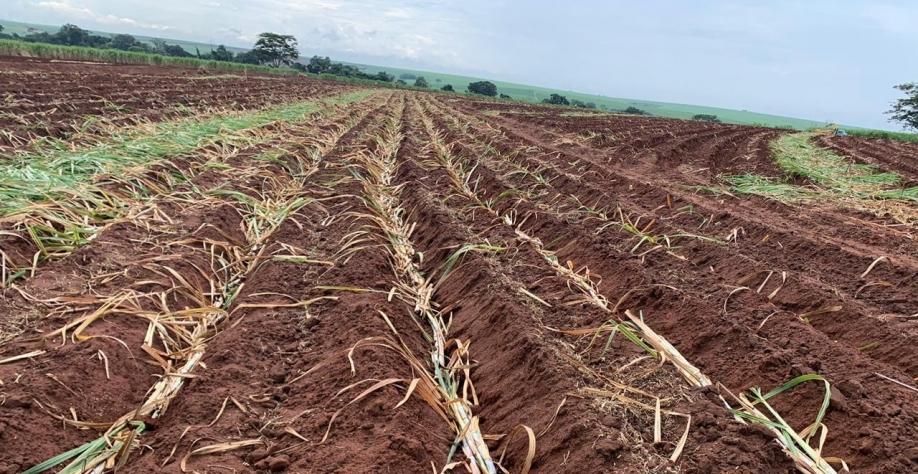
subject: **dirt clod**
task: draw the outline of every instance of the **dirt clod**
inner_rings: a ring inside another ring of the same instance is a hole
[[[286,455],[281,455],[273,457],[267,459],[268,469],[272,472],[281,472],[285,470],[289,467],[290,463],[290,458]]]

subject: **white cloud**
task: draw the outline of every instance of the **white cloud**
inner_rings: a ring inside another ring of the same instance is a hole
[[[55,1],[44,0],[36,3],[36,6],[43,9],[85,20],[95,21],[100,24],[107,25],[118,25],[162,31],[172,30],[173,27],[162,25],[141,22],[131,18],[121,17],[111,14],[102,14],[95,12],[88,8],[71,3],[69,0]]]
[[[83,17],[92,16],[93,12],[89,9],[75,6],[66,1],[40,1],[36,5],[41,8],[54,11],[60,13],[74,15]]]

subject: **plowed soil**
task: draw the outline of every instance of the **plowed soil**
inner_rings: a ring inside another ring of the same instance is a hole
[[[168,67],[55,61],[17,57],[0,57],[0,131],[0,152],[9,152],[45,137],[64,138],[109,132],[115,127],[144,122],[153,122],[215,110],[241,110],[314,97],[340,87],[335,84],[271,75],[236,75]]]
[[[16,472],[99,437],[112,421],[138,407],[164,371],[144,343],[151,315],[201,305],[187,294],[166,289],[184,284],[212,296],[223,281],[235,281],[224,320],[209,330],[202,361],[159,417],[147,416],[122,472],[438,472],[455,461],[454,472],[467,471],[468,461],[452,423],[417,395],[418,368],[380,341],[398,341],[430,370],[432,338],[415,305],[400,297],[398,249],[412,248],[412,264],[430,281],[432,302],[447,323],[449,345],[467,345],[469,364],[462,368],[465,391],[493,459],[509,472],[626,472],[795,472],[794,465],[765,427],[737,422],[722,400],[756,386],[769,390],[800,374],[819,373],[832,386],[823,456],[843,459],[854,473],[918,473],[918,349],[918,249],[914,230],[829,203],[798,205],[705,192],[725,174],[783,175],[770,158],[768,143],[787,131],[629,116],[575,114],[563,109],[480,101],[453,95],[380,90],[368,98],[345,106],[327,105],[303,124],[280,124],[273,139],[235,151],[125,218],[107,225],[90,242],[6,287],[0,298],[0,328],[7,332],[0,359],[32,354],[0,366],[0,472]],[[252,78],[195,79],[189,71],[121,66],[65,65],[5,60],[0,80],[17,85],[16,95],[47,105],[85,94],[78,85],[59,86],[63,69],[91,88],[107,75],[108,100],[144,90],[168,90],[130,104],[136,114],[166,120],[162,107],[178,102],[227,108],[269,105],[274,93],[320,96],[339,89],[304,79]],[[589,330],[623,318],[625,310],[637,315],[715,383],[701,388],[688,383],[673,364],[654,358],[627,338]],[[822,144],[915,180],[909,145],[832,138]],[[383,232],[365,184],[375,171],[363,157],[382,154],[391,147],[395,168],[381,185],[408,230],[399,239]],[[822,401],[821,384],[805,384],[776,398],[774,406],[797,431],[812,423]],[[297,202],[292,211],[253,238],[250,209],[228,191],[262,202]],[[111,296],[131,293],[138,310],[108,311],[77,335],[69,322],[100,312]],[[208,454],[196,448],[246,440],[252,444]],[[26,256],[13,240],[2,241],[7,255]],[[219,253],[238,257],[245,265],[220,266]],[[525,426],[531,430],[535,451],[529,459]],[[594,293],[580,291],[577,281],[588,281]],[[59,124],[76,116],[52,117]]]

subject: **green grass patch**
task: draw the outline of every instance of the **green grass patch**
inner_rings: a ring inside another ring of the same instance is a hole
[[[723,179],[729,184],[732,191],[737,193],[758,195],[785,202],[792,202],[814,197],[817,193],[815,190],[805,187],[787,183],[781,182],[777,180],[757,175],[746,175],[728,176]]]
[[[147,164],[171,157],[176,157],[215,142],[243,145],[253,140],[238,133],[262,127],[274,122],[299,122],[305,120],[324,103],[347,103],[362,100],[374,93],[368,89],[331,97],[287,104],[251,112],[212,116],[204,118],[195,117],[134,128],[107,138],[101,143],[82,148],[72,149],[70,144],[61,140],[47,140],[39,149],[0,159],[0,216],[5,216],[23,209],[35,202],[56,200],[75,193],[84,184],[98,174],[118,172],[132,166]]]
[[[808,180],[812,184],[800,185],[783,180],[753,175],[725,176],[724,180],[734,193],[757,195],[784,202],[817,201],[830,202],[870,212],[882,216],[890,216],[901,222],[918,222],[918,187],[902,187],[902,177],[896,173],[884,172],[872,165],[855,163],[817,145],[812,139],[824,132],[812,131],[784,135],[770,144],[773,158],[780,168],[789,176]]]
[[[902,178],[896,173],[882,172],[875,166],[867,164],[858,164],[814,143],[812,139],[822,132],[804,132],[785,135],[772,142],[770,146],[775,161],[781,169],[790,175],[811,180],[816,185],[838,194],[868,199],[879,198],[909,194],[893,189],[901,184]]]
[[[918,143],[918,134],[905,132],[895,132],[878,130],[858,129],[845,129],[845,132],[852,136],[875,139],[881,139],[913,143]]]

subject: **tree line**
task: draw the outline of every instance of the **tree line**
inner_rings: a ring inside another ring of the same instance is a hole
[[[10,39],[20,41],[93,48],[110,49],[151,54],[276,67],[286,66],[304,72],[386,82],[419,88],[431,88],[430,83],[422,76],[406,73],[398,79],[384,71],[369,75],[355,66],[332,61],[329,57],[313,56],[306,64],[299,62],[298,42],[294,36],[267,32],[261,33],[251,50],[234,52],[222,44],[204,54],[196,47],[194,55],[179,44],[172,44],[160,39],[154,39],[150,42],[142,41],[129,34],[97,35],[70,23],[63,25],[56,33],[38,32],[24,35],[3,33],[4,26],[0,25],[0,39]],[[498,96],[497,86],[488,80],[468,83],[467,92],[491,97]],[[439,89],[448,92],[455,92],[453,85],[447,84]],[[499,94],[504,98],[511,98],[505,94]],[[406,80],[414,80],[410,85]]]
[[[293,36],[270,33],[261,33],[252,50],[234,53],[221,44],[208,53],[202,53],[196,47],[196,52],[192,54],[179,44],[172,44],[160,39],[154,39],[150,42],[141,41],[129,34],[96,35],[73,24],[65,24],[56,33],[38,32],[24,35],[12,34],[4,34],[2,25],[0,25],[0,39],[11,39],[20,41],[93,48],[111,49],[176,57],[182,57],[278,67],[284,65],[290,66],[298,57],[297,42]]]

